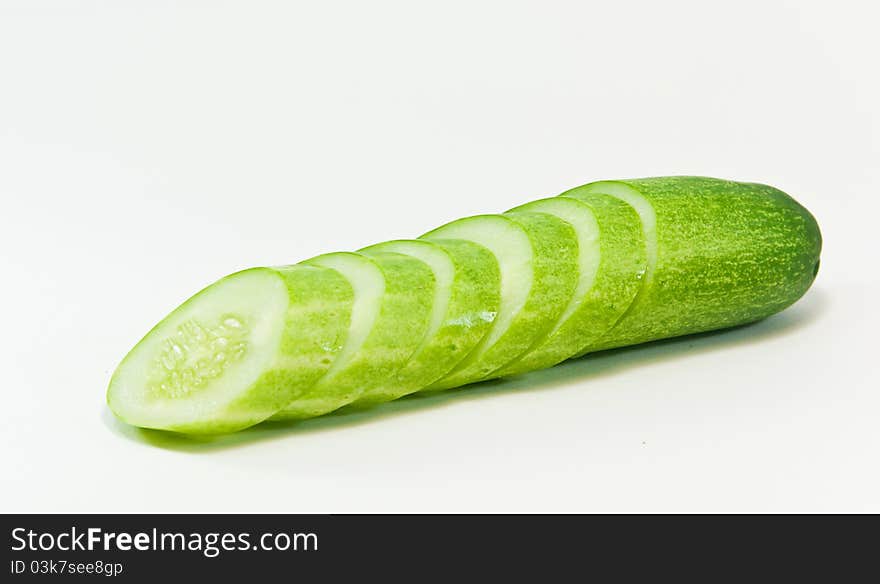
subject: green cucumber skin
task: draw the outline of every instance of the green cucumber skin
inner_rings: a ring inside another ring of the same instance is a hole
[[[378,317],[364,345],[347,366],[331,379],[322,379],[309,390],[272,416],[272,420],[295,420],[309,418],[328,413],[352,402],[365,393],[388,379],[392,379],[407,363],[410,357],[419,345],[427,329],[433,295],[434,277],[430,268],[421,261],[408,256],[392,253],[375,253],[368,257],[380,268],[385,280],[385,288]]]
[[[281,309],[284,289],[289,297],[278,347],[261,346],[267,364],[240,386],[229,402],[200,401],[199,394],[164,399],[192,399],[199,409],[193,422],[137,420],[139,399],[119,397],[115,386],[136,387],[142,375],[125,376],[121,364],[108,387],[107,404],[118,417],[135,425],[190,434],[215,434],[237,431],[265,420],[295,420],[321,415],[352,403],[375,403],[420,390],[446,389],[474,382],[551,366],[576,346],[575,355],[739,325],[763,319],[796,302],[812,284],[818,270],[822,238],[814,217],[788,195],[770,186],[701,177],[660,177],[591,183],[561,194],[591,207],[600,226],[600,264],[589,297],[564,325],[550,334],[577,286],[577,239],[571,226],[553,215],[531,211],[528,204],[496,216],[515,224],[527,234],[535,256],[531,259],[533,278],[529,295],[506,332],[484,352],[477,351],[493,326],[492,318],[468,319],[456,330],[454,314],[498,314],[502,276],[492,252],[476,243],[445,238],[442,227],[422,236],[424,240],[473,259],[456,263],[455,283],[444,325],[433,339],[426,339],[434,298],[434,275],[428,264],[409,256],[381,251],[381,244],[364,256],[382,271],[385,287],[377,317],[363,345],[341,369],[332,367],[346,347],[356,294],[348,279],[336,270],[306,262],[292,266],[246,270],[264,271],[283,281],[284,287],[273,281]],[[647,236],[635,207],[602,190],[627,187],[649,202],[655,221],[652,238]],[[150,331],[128,355],[132,354],[178,311],[191,308],[210,287],[190,298]]]
[[[313,266],[294,265],[272,268],[253,268],[245,271],[257,270],[271,272],[284,280],[290,300],[285,316],[285,326],[273,365],[262,374],[252,386],[245,390],[221,411],[202,422],[179,425],[164,426],[158,429],[190,434],[216,434],[234,432],[263,421],[313,386],[327,372],[345,340],[351,311],[353,292],[347,280],[332,270]],[[108,404],[117,416],[123,419],[114,403],[114,375],[108,390]],[[182,310],[199,297],[203,290],[182,304],[177,310]],[[156,325],[155,330],[174,315],[176,310]],[[221,280],[237,276],[240,272],[225,277]]]
[[[517,212],[500,216],[518,225],[524,230],[532,245],[533,282],[528,298],[506,332],[476,360],[456,369],[450,374],[430,386],[431,390],[447,389],[493,378],[493,374],[523,354],[548,332],[563,311],[575,289],[577,281],[577,240],[572,227],[554,216],[542,213]],[[429,240],[444,239],[442,227],[421,236]]]
[[[497,313],[500,299],[500,274],[495,257],[489,250],[473,242],[461,240],[416,241],[422,245],[433,245],[445,252],[451,261],[455,270],[449,303],[443,322],[434,335],[394,378],[381,384],[356,401],[354,405],[371,405],[393,400],[425,388],[446,374],[462,360],[488,332]],[[397,243],[392,241],[375,245],[359,251],[367,254],[380,252],[388,246]]]
[[[592,183],[562,194],[570,197],[591,188],[600,193],[604,184],[621,183],[636,190],[652,204],[656,216],[657,258],[653,273],[649,273],[633,309],[591,350],[601,350],[739,325],[763,319],[791,305],[807,291],[817,274],[822,237],[814,217],[803,207],[782,191],[766,185],[736,182],[704,177],[659,177],[653,178]]]
[[[499,372],[498,376],[510,376],[550,367],[586,350],[616,324],[632,302],[641,286],[647,260],[644,239],[638,215],[630,206],[613,197],[596,193],[572,197],[576,203],[588,207],[598,222],[600,259],[594,282],[584,298],[580,307],[551,335],[521,358]],[[540,202],[529,203],[513,209],[527,211]]]

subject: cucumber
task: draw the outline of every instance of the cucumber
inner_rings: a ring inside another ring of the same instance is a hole
[[[556,197],[537,201],[517,207],[512,211],[532,211],[552,214],[567,222],[574,228],[578,241],[578,281],[575,293],[547,336],[521,358],[498,372],[498,376],[508,376],[552,366],[584,351],[614,326],[630,305],[640,288],[646,268],[645,242],[639,217],[630,206],[614,198],[599,193],[573,198]]]
[[[428,329],[435,282],[432,271],[424,262],[409,256],[387,252],[377,252],[370,255],[348,252],[338,252],[312,258],[303,263],[334,269],[344,275],[353,287],[355,300],[347,342],[332,369],[313,386],[272,416],[271,420],[295,420],[323,415],[350,403],[392,377],[403,368],[421,343]]]
[[[236,431],[262,421],[307,391],[331,368],[346,341],[354,300],[353,290],[346,280],[333,270],[299,265],[279,268],[254,268],[227,276],[193,296],[156,325],[124,358],[111,379],[107,396],[109,406],[116,416],[132,425],[188,433],[216,433]]]
[[[500,300],[500,274],[495,257],[484,247],[465,240],[399,240],[382,243],[360,250],[364,255],[391,252],[412,256],[422,261],[432,269],[436,283],[429,328],[421,344],[404,367],[393,377],[371,390],[354,403],[361,405],[368,405],[393,400],[426,387],[447,373],[467,355],[488,332],[496,317]]]
[[[495,215],[483,215],[454,221],[413,240],[386,242],[355,252],[330,253],[292,266],[244,270],[215,282],[172,311],[125,356],[109,383],[107,404],[120,419],[137,426],[195,434],[236,431],[267,419],[294,420],[325,414],[346,405],[378,403],[421,390],[443,389],[546,367],[570,357],[595,351],[749,323],[777,312],[801,298],[817,276],[822,240],[814,216],[786,194],[770,186],[701,177],[665,177],[596,182]]]
[[[660,177],[643,179],[595,182],[566,192],[562,196],[579,196],[590,193],[600,193],[615,197],[631,205],[641,217],[648,248],[648,264],[643,287],[630,309],[617,325],[590,350],[595,351],[733,326],[760,320],[787,307],[803,295],[812,283],[818,270],[822,238],[815,218],[803,207],[782,191],[766,185],[736,182],[705,177]]]
[[[429,240],[463,239],[477,243],[489,249],[496,256],[501,276],[500,304],[497,316],[489,332],[469,355],[445,377],[431,385],[429,389],[447,389],[490,378],[492,374],[525,353],[533,344],[547,333],[568,304],[577,284],[577,239],[573,228],[562,220],[544,213],[516,212],[503,215],[486,215],[470,217],[449,223],[422,236]]]

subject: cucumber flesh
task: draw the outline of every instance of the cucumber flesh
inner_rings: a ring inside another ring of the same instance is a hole
[[[447,241],[399,240],[375,245],[359,251],[367,255],[390,252],[411,256],[427,264],[433,272],[436,284],[428,330],[421,344],[407,363],[395,376],[365,394],[355,403],[364,405],[393,400],[426,387],[451,370],[489,331],[497,313],[500,282],[500,276],[494,256],[486,249],[470,242],[459,240]]]
[[[360,253],[340,252],[319,256],[303,263],[334,269],[348,279],[354,291],[355,298],[348,338],[342,351],[333,368],[306,393],[272,416],[272,420],[297,420],[325,414],[351,403],[393,377],[405,365],[421,343],[428,328],[434,294],[434,275],[423,261],[396,253],[376,253],[369,256]]]
[[[632,301],[640,287],[646,263],[644,245],[639,218],[629,205],[603,195],[592,195],[580,200],[573,198],[554,197],[533,202],[517,207],[512,211],[531,211],[551,214],[569,223],[574,229],[578,239],[578,281],[575,293],[547,336],[521,358],[498,372],[499,376],[514,375],[552,366],[583,351],[614,326]]]
[[[549,214],[524,212],[504,215],[486,215],[471,217],[452,222],[421,237],[429,240],[462,239],[476,243],[490,250],[496,257],[501,274],[500,299],[498,314],[490,331],[467,357],[446,376],[432,385],[429,389],[446,389],[489,378],[492,374],[523,354],[552,327],[568,303],[577,283],[577,239],[571,226]]]
[[[262,421],[306,390],[329,370],[344,341],[354,297],[348,283],[334,272],[313,267],[293,266],[281,268],[254,268],[225,277],[190,298],[159,323],[126,356],[112,377],[107,396],[109,407],[121,419],[136,426],[190,433],[217,433],[235,431]]]

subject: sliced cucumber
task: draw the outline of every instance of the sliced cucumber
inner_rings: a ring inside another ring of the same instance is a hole
[[[471,242],[460,240],[441,241],[401,240],[378,244],[359,251],[367,255],[390,252],[411,256],[422,261],[432,269],[436,282],[430,324],[421,345],[394,378],[387,380],[364,394],[356,403],[369,404],[392,400],[424,388],[448,372],[469,353],[488,332],[497,314],[500,295],[500,275],[495,258],[487,249]]]
[[[630,206],[612,197],[586,194],[582,199],[556,197],[540,200],[517,207],[512,211],[531,211],[551,214],[565,221],[573,227],[578,239],[578,281],[575,293],[547,336],[521,358],[498,372],[499,376],[513,375],[552,366],[585,350],[612,327],[630,305],[641,285],[641,280],[646,268],[645,249],[639,217]]]
[[[705,331],[759,320],[788,306],[806,291],[815,277],[821,243],[818,226],[810,213],[782,191],[766,185],[736,182],[704,177],[660,177],[656,178],[597,182],[563,193],[603,193],[627,202],[640,214],[648,247],[648,266],[643,287],[632,306],[616,326],[590,350],[599,350]]]
[[[126,356],[112,377],[107,396],[109,406],[120,419],[137,426],[191,433],[217,433],[237,430],[260,422],[313,386],[329,369],[345,343],[354,297],[348,282],[332,270],[307,266],[293,266],[278,268],[254,268],[225,277],[193,296],[153,328]]]
[[[347,251],[319,256],[303,263],[334,269],[347,278],[354,291],[354,305],[348,339],[332,369],[307,392],[272,416],[272,420],[295,420],[322,415],[348,404],[395,376],[420,346],[428,328],[434,295],[435,280],[432,271],[424,262],[409,256],[385,252],[366,255]]]
[[[811,285],[818,271],[821,237],[815,218],[795,201],[774,187],[699,177],[664,177],[594,183],[497,215],[478,216],[452,222],[413,241],[388,242],[354,253],[330,253],[291,267],[250,269],[221,279],[192,297],[157,325],[128,353],[112,377],[107,397],[114,414],[133,425],[190,433],[217,433],[241,429],[267,419],[299,419],[323,414],[353,402],[370,403],[393,399],[421,389],[443,389],[549,366],[572,355],[748,323],[771,315],[798,300]]]
[[[452,222],[421,237],[430,240],[462,239],[482,245],[493,253],[497,260],[501,276],[501,290],[498,314],[489,332],[466,358],[446,376],[432,385],[430,389],[446,389],[489,378],[493,373],[523,354],[552,327],[568,303],[577,283],[577,238],[572,227],[558,218],[542,213],[517,212],[504,215],[486,215],[471,217]]]

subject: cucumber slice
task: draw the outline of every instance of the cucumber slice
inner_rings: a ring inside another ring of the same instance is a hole
[[[514,375],[551,366],[582,352],[614,326],[632,302],[641,286],[642,277],[646,268],[645,246],[639,217],[629,205],[609,196],[595,194],[585,196],[581,199],[558,197],[540,200],[517,207],[512,211],[531,211],[551,214],[573,226],[578,239],[578,281],[575,293],[547,336],[520,359],[498,372],[499,376]]]
[[[630,204],[610,195],[573,190],[562,194],[559,198],[571,198],[589,206],[600,220],[600,246],[602,251],[601,274],[607,277],[606,284],[596,284],[603,288],[617,282],[619,287],[618,292],[608,292],[608,302],[616,304],[617,316],[605,326],[605,330],[593,337],[591,341],[574,354],[574,359],[594,350],[594,348],[632,309],[643,290],[651,262],[652,252],[656,258],[655,240],[646,236],[642,215]]]
[[[641,224],[641,231],[646,257],[645,269],[641,285],[635,297],[613,330],[588,347],[579,352],[576,356],[582,356],[586,353],[615,347],[618,339],[625,339],[638,334],[639,324],[633,328],[632,323],[637,320],[630,317],[631,313],[638,314],[640,304],[647,295],[652,282],[657,260],[656,216],[653,207],[649,201],[638,192],[624,184],[611,181],[597,183],[593,183],[564,192],[560,196],[581,200],[599,194],[612,197],[630,206],[637,215]]]
[[[500,275],[495,257],[485,247],[463,240],[436,241],[412,240],[399,240],[381,243],[359,251],[366,255],[393,252],[414,257],[428,265],[433,272],[436,282],[429,327],[421,345],[395,377],[366,392],[356,403],[366,405],[393,400],[426,387],[447,373],[470,352],[488,332],[497,314],[500,296]]]
[[[577,238],[572,227],[558,218],[542,213],[517,212],[504,215],[481,215],[452,222],[421,236],[431,241],[451,239],[462,239],[482,245],[493,253],[497,260],[501,275],[500,300],[498,314],[489,332],[467,357],[446,376],[432,385],[429,389],[446,389],[489,378],[495,372],[523,354],[552,327],[569,302],[577,283]]]
[[[334,269],[347,278],[354,291],[354,304],[348,338],[339,356],[330,371],[307,392],[272,416],[272,420],[296,420],[322,415],[348,404],[395,376],[419,347],[428,329],[434,295],[435,280],[432,271],[424,262],[409,256],[386,252],[367,255],[347,251],[318,256],[303,263]]]
[[[643,287],[630,309],[615,327],[590,350],[599,350],[711,330],[756,321],[785,308],[803,295],[815,277],[821,243],[819,229],[811,214],[785,193],[767,185],[743,183],[704,177],[660,177],[653,178],[592,183],[565,193],[603,193],[627,202],[640,214],[648,247],[648,264]]]
[[[125,422],[142,427],[190,433],[217,433],[234,431],[262,421],[313,386],[330,368],[345,341],[354,297],[348,282],[334,271],[308,266],[290,266],[279,268],[254,268],[225,277],[190,298],[152,329],[123,359],[110,383],[106,399],[112,411]]]

